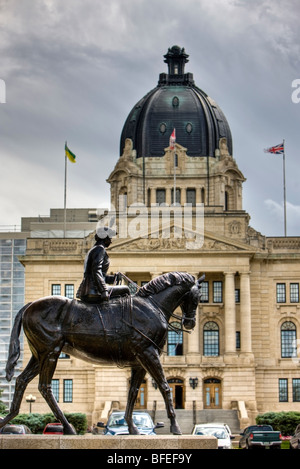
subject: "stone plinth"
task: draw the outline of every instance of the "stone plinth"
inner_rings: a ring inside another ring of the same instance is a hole
[[[0,449],[69,449],[94,449],[117,450],[164,450],[166,451],[179,450],[217,449],[217,439],[214,437],[185,435],[177,436],[170,435],[144,436],[122,435],[118,436],[90,435],[82,435],[84,436],[50,435],[0,435]]]

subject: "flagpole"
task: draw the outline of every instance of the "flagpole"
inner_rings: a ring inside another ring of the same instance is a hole
[[[175,144],[174,146],[174,185],[173,202],[175,208],[176,202],[176,153]]]
[[[285,149],[284,144],[285,146],[285,140],[283,140],[283,183],[284,201],[284,234],[285,238],[287,235],[287,231],[286,214],[286,186],[285,167]]]
[[[64,185],[64,239],[66,236],[66,204],[67,186],[67,156],[65,153],[65,168]]]

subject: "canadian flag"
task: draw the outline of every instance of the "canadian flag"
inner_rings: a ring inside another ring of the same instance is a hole
[[[174,129],[170,137],[170,141],[169,143],[170,149],[172,149],[173,150],[175,146],[176,141],[175,128]]]

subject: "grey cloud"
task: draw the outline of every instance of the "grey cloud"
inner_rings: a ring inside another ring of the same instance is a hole
[[[105,181],[117,161],[121,130],[128,113],[138,100],[157,84],[158,74],[167,70],[162,58],[170,46],[177,44],[185,48],[190,57],[186,70],[193,73],[196,84],[218,102],[227,117],[233,134],[234,156],[247,181],[244,185],[244,208],[250,213],[252,226],[264,234],[282,235],[280,220],[274,218],[263,201],[269,199],[280,205],[282,201],[282,161],[263,153],[263,149],[286,139],[287,197],[289,203],[295,206],[299,203],[297,172],[298,133],[300,106],[291,102],[292,80],[299,77],[299,3],[295,0],[254,0],[247,2],[240,0],[194,0],[178,1],[112,0],[108,2],[71,0],[11,0],[0,2],[1,15],[0,46],[1,60],[0,77],[6,80],[7,104],[0,104],[1,159],[8,170],[0,185],[0,224],[18,223],[26,208],[26,216],[47,213],[51,207],[62,206],[64,153],[63,148],[66,139],[77,156],[77,163],[69,169],[69,198],[77,207],[106,205],[109,198],[109,187]],[[288,225],[288,234],[299,234],[300,224],[292,219]],[[22,190],[21,177],[30,182],[30,188]]]

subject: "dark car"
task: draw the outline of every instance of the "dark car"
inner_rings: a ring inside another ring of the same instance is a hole
[[[290,449],[300,449],[300,426],[299,424],[296,428],[294,435],[291,437],[290,442]]]
[[[274,431],[272,425],[252,425],[244,429],[244,431],[240,434],[241,436],[239,443],[239,448],[251,449],[258,448],[262,448],[281,449],[281,435],[279,431]]]
[[[32,433],[30,429],[25,425],[10,424],[8,424],[3,427],[3,428],[0,429],[0,434],[30,434]]]
[[[104,428],[103,434],[108,435],[112,435],[129,434],[128,427],[124,417],[125,413],[124,411],[114,411],[110,416],[106,425],[102,422],[99,422],[96,426]],[[139,431],[141,435],[155,435],[155,429],[158,428],[164,427],[164,423],[160,422],[155,425],[154,424],[150,416],[147,412],[139,411],[133,411],[133,420]]]

